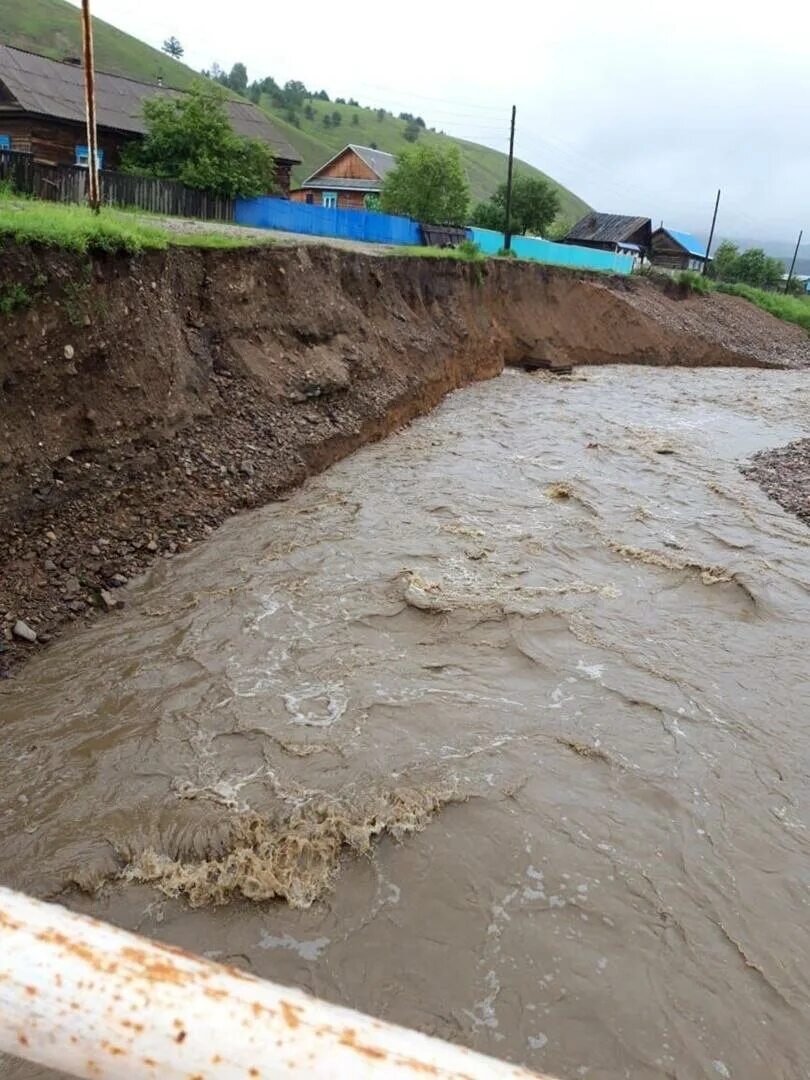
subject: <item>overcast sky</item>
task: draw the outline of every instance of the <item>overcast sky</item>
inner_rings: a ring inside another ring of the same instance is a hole
[[[717,187],[722,188],[720,233],[788,241],[803,227],[810,233],[810,0],[780,0],[769,7],[736,0],[572,0],[557,3],[433,0],[357,5],[341,0],[309,0],[305,4],[250,0],[93,0],[94,14],[158,47],[172,33],[184,44],[186,62],[196,68],[245,62],[251,78],[269,74],[282,83],[292,77],[337,96],[354,96],[363,104],[420,113],[428,125],[505,150],[510,105],[518,105],[517,153],[576,192],[599,210],[651,216],[676,228],[707,231]]]

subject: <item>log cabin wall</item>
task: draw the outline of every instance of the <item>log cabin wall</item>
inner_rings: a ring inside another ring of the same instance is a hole
[[[57,165],[76,165],[76,147],[87,145],[86,129],[83,124],[57,120],[32,114],[19,113],[15,115],[0,110],[0,135],[9,135],[12,150],[31,153],[38,162]],[[98,144],[103,153],[103,167],[113,169],[119,168],[122,150],[135,136],[98,128]]]
[[[32,114],[5,112],[0,103],[0,136],[7,135],[10,140],[10,150],[31,154],[38,163],[54,165],[76,165],[76,146],[87,146],[86,128],[83,124],[53,119]],[[99,126],[97,134],[99,149],[103,152],[102,169],[119,170],[124,147],[141,136],[134,133],[124,133]],[[289,193],[292,166],[290,162],[276,161],[276,181],[280,190],[285,195]]]

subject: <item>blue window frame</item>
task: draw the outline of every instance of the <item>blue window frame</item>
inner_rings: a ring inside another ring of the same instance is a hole
[[[75,165],[87,167],[89,164],[89,151],[87,146],[77,145],[75,148]],[[99,169],[103,168],[104,154],[104,150],[97,149],[97,166]]]
[[[11,139],[10,135],[0,134],[0,150],[11,150]]]
[[[322,199],[322,206],[325,208],[337,208],[338,200],[337,192],[323,192]]]

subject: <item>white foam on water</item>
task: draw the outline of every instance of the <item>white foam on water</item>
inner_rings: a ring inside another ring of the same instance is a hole
[[[313,939],[299,941],[287,933],[280,937],[271,935],[263,930],[258,946],[263,949],[283,949],[295,952],[302,959],[311,962],[318,960],[322,953],[331,943],[331,938],[321,937]]]
[[[348,695],[341,684],[306,684],[299,689],[284,694],[283,699],[287,710],[291,717],[289,723],[312,727],[330,727],[343,716],[348,706]],[[306,702],[314,702],[314,707],[308,710],[303,707]]]

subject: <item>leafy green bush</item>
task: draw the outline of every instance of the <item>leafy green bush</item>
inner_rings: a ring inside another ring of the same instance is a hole
[[[528,232],[540,235],[546,235],[560,209],[559,195],[554,187],[542,178],[518,174],[514,177],[510,213],[511,233],[522,236]],[[488,201],[479,203],[473,211],[473,223],[479,227],[502,232],[506,231],[506,212],[507,184],[502,182]]]
[[[680,272],[676,277],[677,283],[688,291],[705,295],[709,294],[712,289],[710,281],[703,275],[695,271],[686,270]]]
[[[502,246],[497,253],[497,257],[503,258],[507,258],[516,259],[517,257],[515,251],[511,248],[508,249]]]
[[[193,188],[215,192],[227,197],[251,197],[269,193],[276,188],[274,157],[269,147],[259,139],[241,137],[233,131],[226,111],[224,91],[218,86],[202,83],[180,99],[157,95],[146,100],[143,109],[147,133],[143,139],[128,145],[123,154],[123,171],[179,181]]]
[[[472,260],[481,260],[484,256],[479,245],[471,239],[466,239],[456,246],[456,250],[461,258]]]
[[[446,224],[461,225],[466,221],[469,204],[469,189],[458,148],[454,146],[446,150],[434,146],[422,145],[404,151],[397,157],[397,166],[387,174],[382,191],[381,204],[384,211],[391,214],[407,216],[425,224]]]

